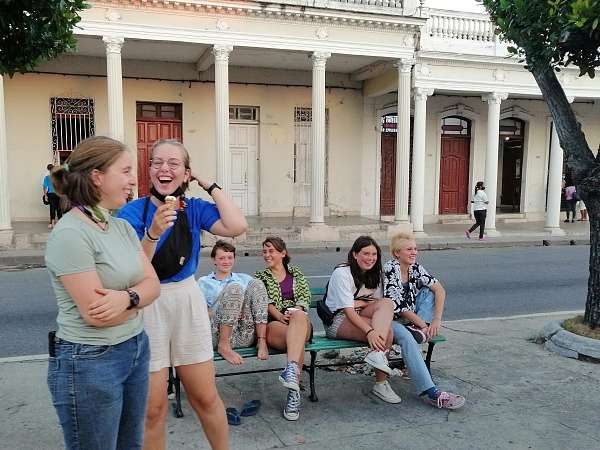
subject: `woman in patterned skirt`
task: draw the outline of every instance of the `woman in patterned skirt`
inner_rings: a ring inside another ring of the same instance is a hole
[[[264,284],[259,280],[243,273],[232,272],[235,261],[235,247],[226,241],[218,240],[210,253],[216,270],[200,278],[198,282],[208,305],[211,322],[213,341],[213,346],[225,360],[234,365],[239,365],[243,363],[243,358],[232,349],[256,345],[258,359],[264,360],[268,359],[268,348],[266,340],[268,298]]]

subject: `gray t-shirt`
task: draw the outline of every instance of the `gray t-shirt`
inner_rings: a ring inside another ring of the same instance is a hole
[[[141,245],[134,230],[129,223],[121,219],[109,217],[106,232],[71,213],[66,215],[57,223],[48,240],[45,257],[46,265],[49,271],[58,306],[57,322],[58,326],[57,336],[62,339],[77,343],[96,345],[116,345],[140,333],[143,329],[141,313],[119,325],[103,328],[87,324],[80,314],[76,304],[59,279],[61,276],[94,271],[98,274],[103,287],[108,289],[121,290],[134,286],[142,280],[144,275],[140,254]]]

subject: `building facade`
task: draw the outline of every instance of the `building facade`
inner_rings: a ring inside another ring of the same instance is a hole
[[[123,140],[132,151],[138,170],[138,194],[148,191],[148,149],[157,138],[180,138],[191,153],[193,172],[218,181],[248,215],[266,217],[306,216],[317,228],[332,216],[365,216],[422,232],[424,224],[467,221],[474,183],[485,180],[491,200],[487,226],[493,234],[497,220],[544,221],[548,232],[559,233],[560,191],[563,172],[562,155],[547,108],[532,77],[495,36],[493,25],[485,13],[427,8],[427,2],[412,0],[352,0],[342,1],[114,0],[92,2],[76,32],[78,50],[39,66],[35,72],[2,79],[0,87],[0,229],[9,229],[12,222],[44,220],[47,212],[40,201],[40,180],[47,163],[63,161],[80,139],[99,133]],[[594,149],[600,142],[600,81],[577,77],[577,69],[562,70],[559,78]]]

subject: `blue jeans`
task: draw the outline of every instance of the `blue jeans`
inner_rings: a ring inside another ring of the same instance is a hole
[[[400,345],[402,350],[402,356],[405,364],[408,369],[416,391],[419,394],[435,386],[423,358],[420,345],[417,343],[412,335],[403,324],[397,321],[392,321],[392,327],[394,338],[394,343]],[[431,323],[433,318],[435,298],[433,292],[428,288],[422,288],[416,298],[416,304],[415,313],[427,323]]]
[[[121,450],[142,449],[144,424],[148,391],[150,349],[147,334],[143,332],[123,342],[114,346],[77,344],[56,338],[55,357],[49,357],[48,384],[54,406],[63,430],[66,450]]]

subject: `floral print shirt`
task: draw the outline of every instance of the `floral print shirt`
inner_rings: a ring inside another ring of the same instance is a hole
[[[424,267],[417,263],[413,264],[409,269],[408,287],[403,286],[400,268],[400,264],[395,258],[385,263],[384,268],[384,297],[389,298],[394,301],[394,318],[399,320],[401,312],[415,311],[415,299],[420,289],[425,287],[429,288],[435,284],[438,280],[434,277],[430,275]]]

